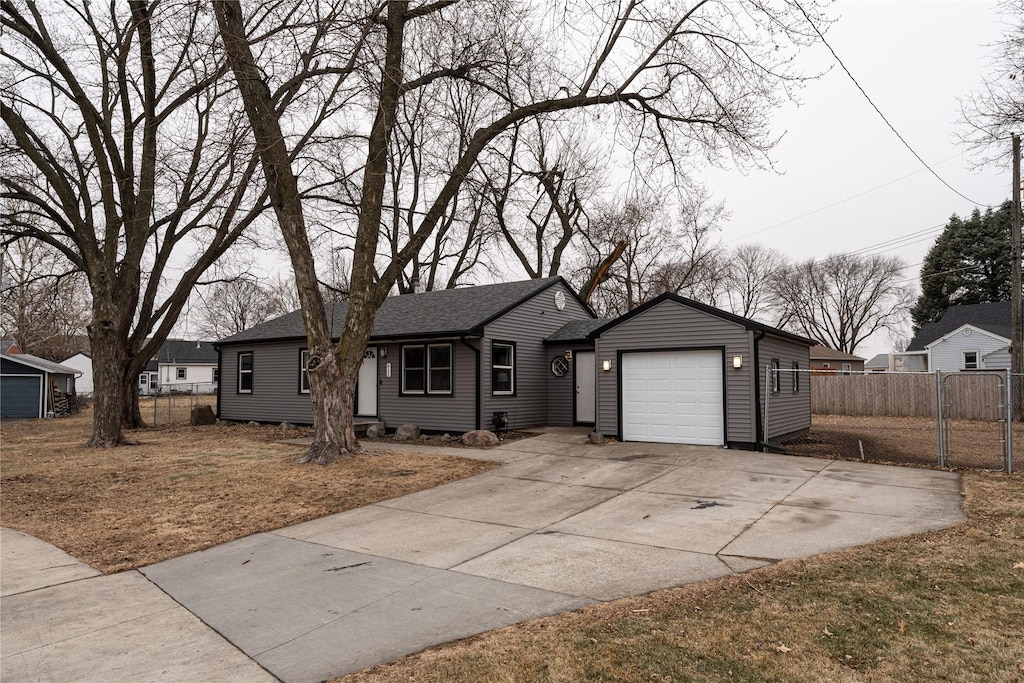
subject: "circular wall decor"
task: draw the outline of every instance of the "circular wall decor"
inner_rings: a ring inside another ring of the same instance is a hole
[[[555,293],[554,297],[554,301],[555,305],[558,310],[563,310],[566,302],[564,293],[560,290]]]
[[[551,363],[551,370],[553,374],[559,377],[563,377],[569,372],[569,363],[567,359],[562,356],[556,356]]]
[[[973,331],[969,328],[967,328],[963,330],[963,335],[966,336],[970,336],[972,332]]]

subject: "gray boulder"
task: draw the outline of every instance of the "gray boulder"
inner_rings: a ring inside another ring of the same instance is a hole
[[[595,431],[588,433],[588,442],[592,444],[599,445],[604,445],[604,437],[602,433]]]
[[[190,425],[213,425],[217,423],[217,419],[211,406],[206,404],[193,406],[191,410]]]
[[[379,438],[385,435],[385,430],[383,426],[379,424],[372,424],[367,427],[366,432],[366,438],[373,439]]]
[[[409,424],[403,424],[398,427],[395,433],[394,439],[397,441],[414,440],[420,436],[420,430],[417,425]]]
[[[292,430],[298,428],[293,424],[287,421],[285,421],[279,424],[280,428],[285,429]]]
[[[487,430],[476,430],[465,433],[462,438],[465,445],[476,447],[492,447],[499,445],[499,440],[496,434]]]

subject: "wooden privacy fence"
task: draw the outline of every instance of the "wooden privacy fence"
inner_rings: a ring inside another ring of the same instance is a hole
[[[937,417],[936,374],[898,373],[869,373],[865,374],[816,374],[811,377],[812,413],[860,416],[880,416]],[[966,419],[997,420],[1005,418],[1004,393],[997,377],[989,374],[953,373],[946,383],[947,410],[950,417]]]

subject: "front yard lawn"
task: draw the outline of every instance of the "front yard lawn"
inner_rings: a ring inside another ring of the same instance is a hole
[[[399,496],[486,471],[499,464],[446,456],[390,451],[374,457],[352,457],[327,467],[294,464],[302,448],[273,442],[305,435],[306,429],[287,431],[276,427],[243,425],[194,427],[178,424],[130,433],[142,445],[105,450],[80,448],[91,432],[91,410],[70,418],[20,422],[2,428],[0,461],[2,525],[40,537],[106,573],[142,566],[231,540]]]

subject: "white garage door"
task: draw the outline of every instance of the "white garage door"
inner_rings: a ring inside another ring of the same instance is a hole
[[[722,352],[713,351],[698,351],[626,353],[622,357],[622,404],[623,436],[626,441],[638,441],[718,445],[724,445],[724,424]]]

